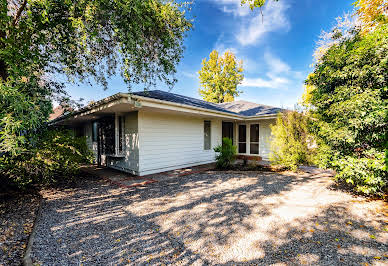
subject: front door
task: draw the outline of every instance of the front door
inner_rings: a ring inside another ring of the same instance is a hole
[[[233,130],[234,132],[233,127],[234,129],[233,125],[233,122],[222,122],[222,138],[230,138],[233,142]]]
[[[105,117],[98,120],[98,143],[97,147],[98,151],[98,155],[97,162],[98,160],[98,165],[106,165],[106,155],[111,155],[115,153],[115,123],[114,116],[108,116],[110,117]]]

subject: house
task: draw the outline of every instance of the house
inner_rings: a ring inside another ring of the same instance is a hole
[[[221,143],[223,137],[230,137],[237,147],[239,156],[259,160],[268,158],[269,152],[270,124],[275,122],[276,114],[284,109],[267,106],[245,101],[238,101],[219,104],[211,103],[189,97],[158,90],[130,93],[119,93],[101,100],[69,114],[63,115],[51,121],[51,124],[73,128],[77,135],[85,135],[88,145],[95,155],[96,163],[141,176],[175,169],[214,162],[215,154],[213,148]]]

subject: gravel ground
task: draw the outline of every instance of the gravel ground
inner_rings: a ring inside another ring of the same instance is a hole
[[[160,177],[158,182],[147,186],[127,189],[114,186],[95,179],[85,178],[73,187],[56,190],[44,191],[44,202],[32,250],[33,261],[43,265],[89,265],[100,264],[109,265],[142,264],[158,265],[167,264],[201,265],[206,264],[225,264],[294,265],[301,264],[324,265],[388,265],[387,209],[383,201],[370,201],[335,189],[328,173],[319,172],[305,173],[235,172],[208,172],[182,176]]]
[[[1,226],[0,231],[0,265],[21,265],[24,254],[27,244],[29,236],[32,230],[33,224],[39,205],[40,197],[35,193],[7,192],[9,193],[0,194],[0,222]]]

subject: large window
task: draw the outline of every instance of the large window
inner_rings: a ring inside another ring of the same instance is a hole
[[[211,148],[211,122],[209,121],[204,121],[204,149],[206,150],[210,150]]]
[[[251,124],[250,127],[250,154],[259,154],[259,124]]]
[[[246,153],[246,125],[239,125],[238,143],[238,152],[241,153]]]

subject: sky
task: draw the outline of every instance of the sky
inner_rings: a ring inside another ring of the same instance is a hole
[[[258,9],[251,11],[247,6],[241,7],[240,0],[195,0],[192,8],[188,15],[194,19],[194,28],[188,34],[184,42],[185,50],[183,57],[177,68],[177,84],[170,90],[166,84],[159,84],[151,89],[163,90],[196,98],[200,98],[198,91],[200,85],[197,73],[200,69],[202,60],[209,57],[210,52],[215,49],[221,53],[228,50],[233,52],[237,58],[243,60],[244,81],[237,87],[244,92],[235,100],[245,100],[263,104],[286,108],[292,108],[300,99],[304,89],[303,83],[307,76],[313,69],[313,53],[320,34],[322,30],[330,30],[336,23],[336,18],[353,10],[352,0],[327,0],[323,1],[313,0],[281,0],[277,2],[268,0],[263,9],[263,18]],[[108,89],[104,90],[101,86],[95,84],[91,86],[84,84],[67,84],[67,92],[75,99],[84,98],[86,103],[92,100],[95,101],[119,92],[128,92],[128,88],[120,75],[110,78]],[[132,87],[132,91],[143,90],[143,85]]]

